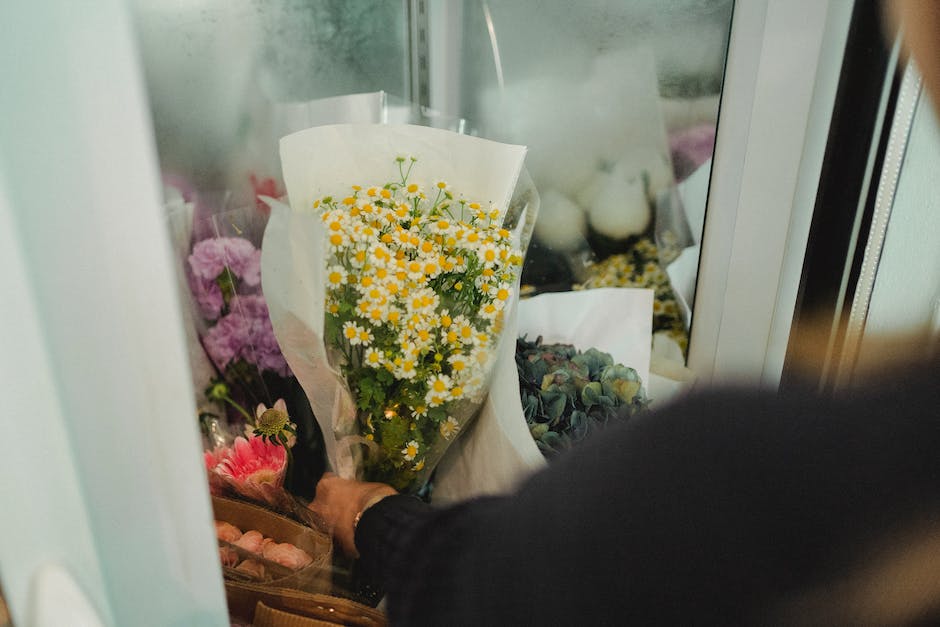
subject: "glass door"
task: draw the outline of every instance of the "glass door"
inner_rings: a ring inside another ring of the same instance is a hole
[[[210,328],[193,285],[181,278],[195,241],[218,238],[251,240],[266,217],[258,197],[283,194],[277,154],[278,137],[307,126],[342,121],[413,122],[530,145],[529,172],[541,196],[542,214],[524,277],[531,294],[615,285],[652,288],[656,295],[649,316],[661,339],[650,383],[662,401],[688,384],[689,371],[703,383],[733,378],[777,386],[851,12],[850,3],[800,0],[551,3],[469,2],[177,2],[108,0],[89,8],[62,1],[37,6],[1,5],[0,22],[18,25],[0,47],[7,87],[0,95],[0,233],[11,299],[4,299],[4,345],[23,347],[0,358],[14,392],[16,442],[43,441],[40,456],[23,447],[3,456],[4,496],[15,503],[25,535],[0,545],[3,583],[15,621],[27,621],[40,558],[62,564],[104,624],[134,624],[141,614],[160,624],[226,624],[225,598],[200,452],[213,435],[209,405],[220,362],[203,347]],[[279,395],[304,402],[273,360],[243,376],[267,403]],[[27,365],[32,388],[18,384]],[[305,468],[316,477],[316,454]]]

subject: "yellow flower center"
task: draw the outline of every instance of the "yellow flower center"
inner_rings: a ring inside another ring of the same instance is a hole
[[[262,435],[269,436],[275,436],[283,430],[288,423],[289,419],[287,412],[271,408],[273,409],[266,409],[257,420],[256,428]]]

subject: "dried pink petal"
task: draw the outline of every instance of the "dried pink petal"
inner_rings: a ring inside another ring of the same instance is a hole
[[[215,521],[216,534],[218,539],[230,543],[234,543],[242,536],[242,532],[236,527],[228,522],[220,521]]]
[[[236,565],[235,570],[249,574],[256,578],[261,579],[265,577],[265,569],[263,564],[255,560],[248,559],[243,561],[237,566]]]
[[[273,541],[263,545],[262,554],[264,558],[291,569],[296,570],[305,567],[313,562],[313,558],[306,552],[292,544],[288,543],[278,543]]]
[[[233,544],[245,550],[260,556],[263,542],[263,537],[261,533],[255,530],[250,530],[246,532],[237,540]]]

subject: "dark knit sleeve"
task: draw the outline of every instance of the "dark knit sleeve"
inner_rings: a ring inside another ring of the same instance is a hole
[[[431,519],[435,516],[429,505],[414,497],[403,495],[395,495],[384,498],[363,513],[355,532],[355,543],[360,555],[360,565],[374,582],[384,582],[388,579],[394,577],[394,559],[403,544]]]
[[[468,624],[468,618],[476,615],[475,588],[482,570],[480,564],[468,563],[479,548],[479,529],[493,526],[492,521],[484,522],[493,513],[498,513],[505,498],[491,497],[481,498],[444,509],[434,508],[414,497],[402,495],[386,497],[365,511],[357,527],[355,539],[360,556],[360,565],[368,578],[384,589],[387,595],[389,617],[392,625],[453,625]]]
[[[932,378],[917,385],[887,385],[840,400],[727,392],[690,397],[659,413],[648,413],[603,430],[529,479],[511,496],[482,498],[439,510],[408,496],[388,496],[363,514],[355,535],[363,566],[386,591],[392,625],[511,625],[740,624],[759,622],[764,612],[810,586],[824,586],[842,570],[846,558],[880,542],[899,525],[940,509],[940,440],[940,388]]]

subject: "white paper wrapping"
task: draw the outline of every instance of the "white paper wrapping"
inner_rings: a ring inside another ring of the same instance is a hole
[[[545,466],[545,460],[530,434],[521,406],[518,375],[515,362],[515,339],[518,335],[515,311],[508,321],[488,396],[476,420],[469,428],[450,448],[440,463],[435,477],[432,502],[436,504],[448,504],[483,495],[507,493],[533,472]],[[529,301],[521,301],[518,310],[528,307]]]
[[[355,477],[355,461],[349,449],[338,445],[333,433],[342,434],[355,413],[355,404],[338,373],[329,366],[323,341],[324,311],[324,280],[323,227],[311,208],[313,200],[324,195],[344,193],[351,185],[379,183],[397,178],[396,156],[413,156],[419,160],[409,180],[429,188],[438,180],[446,180],[458,193],[481,202],[489,202],[506,211],[525,157],[526,147],[498,143],[427,127],[400,125],[346,125],[315,127],[281,139],[281,159],[290,207],[271,200],[272,212],[263,243],[262,283],[276,337],[288,362],[307,395],[325,436],[326,452],[330,465],[340,476]],[[489,485],[476,485],[477,489],[487,489]],[[476,481],[485,482],[487,477],[476,477]]]
[[[300,102],[278,103],[273,106],[274,131],[282,131],[276,136],[281,137],[289,133],[325,124],[348,123],[385,122],[387,109],[385,92],[379,92],[345,95]]]

